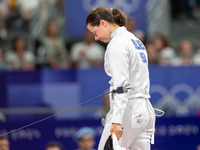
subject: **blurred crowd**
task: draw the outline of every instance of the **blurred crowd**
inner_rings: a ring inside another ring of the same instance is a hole
[[[151,42],[146,44],[146,48],[148,55],[149,64],[153,65],[170,66],[189,66],[200,65],[200,49],[196,50],[195,51],[190,41],[188,40],[182,40],[179,44],[177,51],[172,47],[171,47],[167,38],[163,35],[158,33],[159,34],[154,35],[154,36]],[[199,49],[200,47],[200,41],[199,43]]]
[[[83,34],[83,37],[68,46],[68,41],[65,37],[61,36],[64,30],[59,27],[56,20],[50,20],[46,21],[44,31],[36,38],[31,38],[29,33],[31,32],[30,25],[31,20],[33,19],[34,11],[40,4],[40,0],[0,0],[0,70],[9,71],[28,71],[33,70],[39,67],[49,66],[55,69],[67,69],[73,67],[85,68],[94,67],[99,67],[103,66],[104,54],[106,45],[95,41],[93,35],[86,30]],[[148,55],[149,65],[174,66],[183,66],[200,65],[200,41],[199,44],[199,49],[194,49],[193,46],[189,40],[182,40],[179,44],[178,48],[173,48],[170,44],[169,38],[160,33],[156,33],[152,38],[147,40],[147,36],[145,32],[137,29],[137,23],[134,17],[129,17],[127,24],[127,29],[137,37],[145,44]]]
[[[67,69],[73,67],[78,67],[82,68],[95,67],[103,66],[103,61],[104,57],[105,47],[96,42],[95,41],[92,34],[86,30],[83,34],[83,38],[78,40],[70,45],[70,49],[67,48],[67,42],[66,38],[62,34],[64,29],[61,29],[58,24],[56,19],[49,19],[45,22],[45,26],[43,30],[39,36],[33,39],[30,35],[32,28],[30,28],[32,19],[33,21],[34,12],[39,5],[41,5],[41,2],[45,2],[45,0],[0,0],[0,70],[9,71],[28,71],[33,70],[39,67],[47,66],[51,67],[55,69]],[[53,2],[57,2],[59,1],[50,0]],[[47,6],[49,2],[45,3]]]
[[[148,59],[149,65],[171,66],[189,66],[200,65],[200,39],[198,45],[198,49],[194,49],[194,47],[192,44],[192,42],[187,39],[184,39],[179,43],[178,48],[175,48],[170,45],[170,41],[168,37],[161,33],[155,33],[153,37],[151,39],[147,40],[147,36],[143,31],[139,30],[136,29],[137,23],[133,17],[129,17],[127,23],[127,29],[131,32],[143,42],[146,48],[148,55]]]
[[[76,143],[77,147],[78,148],[74,150],[94,150],[96,133],[94,129],[90,127],[84,126],[86,127],[81,127],[81,128],[77,130],[73,137],[72,137],[74,142]],[[51,140],[45,145],[44,150],[63,150],[68,149],[68,147],[64,147],[66,146],[66,142],[65,145],[61,142],[59,141]],[[0,150],[10,150],[10,142],[8,137],[6,136],[0,136]],[[67,145],[69,144],[68,142]]]

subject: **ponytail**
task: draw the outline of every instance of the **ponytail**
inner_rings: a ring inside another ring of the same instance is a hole
[[[112,24],[114,24],[114,23],[120,26],[126,26],[126,14],[122,11],[120,9],[114,8],[108,9],[110,8],[100,7],[96,7],[92,9],[89,13],[86,20],[86,25],[90,24],[90,25],[94,27],[95,26],[99,26],[100,24],[100,20],[103,19],[107,21]]]
[[[117,25],[122,26],[126,26],[126,21],[127,23],[126,18],[127,18],[125,13],[119,9],[114,9],[113,8],[112,13],[114,17],[114,21]]]

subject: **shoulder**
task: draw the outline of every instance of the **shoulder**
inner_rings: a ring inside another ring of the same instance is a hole
[[[136,38],[133,34],[126,30],[124,30],[124,31],[117,34],[110,42],[112,44],[116,43],[114,44],[119,43],[124,45],[129,43],[130,41],[131,43],[131,39],[135,39]]]
[[[126,30],[125,31],[118,33],[109,43],[107,47],[107,49],[120,49],[124,48],[122,49],[127,49],[128,51],[129,47],[130,44],[131,40],[131,39],[135,39],[135,36],[131,33]]]
[[[9,51],[5,53],[5,57],[8,58],[14,57],[15,55],[14,51]]]

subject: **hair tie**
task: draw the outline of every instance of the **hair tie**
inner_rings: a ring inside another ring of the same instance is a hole
[[[111,12],[113,12],[113,8],[111,8]]]

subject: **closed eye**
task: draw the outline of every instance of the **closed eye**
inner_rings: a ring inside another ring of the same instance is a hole
[[[96,36],[96,32],[94,32],[93,35]]]

